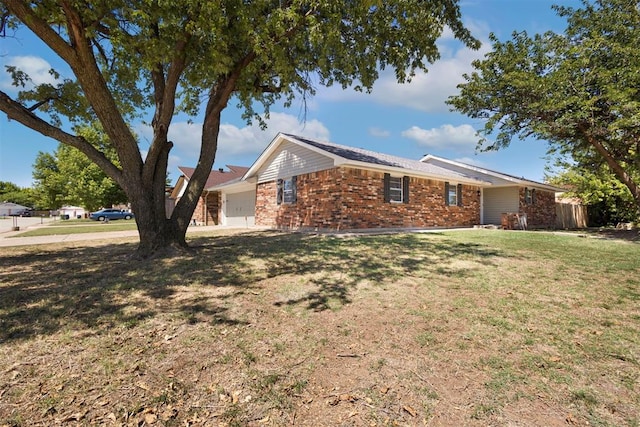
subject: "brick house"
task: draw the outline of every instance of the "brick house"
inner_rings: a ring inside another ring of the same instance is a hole
[[[241,184],[243,192],[255,191],[254,225],[276,228],[297,229],[328,229],[332,230],[386,228],[464,227],[480,224],[500,224],[504,213],[526,214],[529,227],[552,227],[555,222],[555,194],[560,189],[541,183],[428,155],[418,161],[281,133],[268,146],[240,180],[210,188],[223,194]]]
[[[216,186],[240,180],[247,171],[248,167],[226,165],[228,170],[222,168],[210,172],[202,194],[200,196],[191,220],[200,225],[217,225],[221,223],[221,218],[220,218],[223,196],[221,192],[215,189]],[[183,194],[189,181],[194,173],[195,168],[183,167],[179,167],[180,175],[171,193],[171,198],[177,202]]]

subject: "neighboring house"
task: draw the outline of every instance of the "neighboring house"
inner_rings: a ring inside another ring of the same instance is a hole
[[[256,185],[252,182],[243,180],[241,176],[237,178],[218,185],[207,188],[209,192],[218,192],[220,195],[220,203],[218,212],[219,224],[222,225],[236,227],[248,227],[255,226],[256,196]],[[244,168],[245,173],[249,168]]]
[[[226,171],[222,168],[217,170],[211,171],[193,214],[192,220],[201,225],[217,225],[221,223],[221,210],[223,206],[223,197],[220,191],[212,188],[229,182],[239,180],[246,172],[249,168],[245,167],[227,165],[228,170]],[[194,168],[182,167],[178,167],[181,174],[174,187],[170,197],[177,203],[184,193],[185,189],[195,170]]]
[[[501,224],[503,213],[526,213],[529,227],[552,227],[555,222],[555,192],[560,190],[548,185],[428,155],[420,161],[280,133],[269,145],[241,179],[211,188],[221,192],[221,199],[235,193],[239,187],[248,199],[251,191],[255,191],[255,224],[274,228],[307,229],[335,229],[463,227],[479,224]]]
[[[62,216],[65,215],[69,215],[69,218],[73,219],[76,218],[82,218],[88,216],[88,213],[84,208],[75,206],[63,206],[58,210],[58,214]]]
[[[0,203],[0,216],[3,216],[16,215],[16,213],[19,213],[29,209],[28,207],[11,202],[4,202]]]

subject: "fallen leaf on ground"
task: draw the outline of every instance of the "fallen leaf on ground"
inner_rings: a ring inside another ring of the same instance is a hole
[[[416,417],[417,413],[415,409],[410,406],[406,405],[402,407],[404,408],[403,409],[413,417]]]

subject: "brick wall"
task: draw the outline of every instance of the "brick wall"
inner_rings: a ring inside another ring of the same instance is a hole
[[[480,222],[480,213],[478,187],[464,185],[462,191],[463,206],[446,206],[444,202],[444,182],[413,177],[410,178],[409,191],[409,203],[384,203],[383,173],[350,168],[334,168],[328,170],[297,176],[297,200],[295,204],[276,205],[276,181],[258,184],[256,202],[256,224],[275,228],[350,229],[411,227],[440,227],[471,226]]]
[[[555,192],[546,191],[538,189],[535,190],[534,204],[527,204],[525,198],[525,188],[521,187],[519,190],[519,202],[520,212],[527,213],[527,221],[528,227],[549,228],[555,227],[556,221]]]
[[[200,196],[192,217],[192,222],[194,218],[198,225],[217,225],[219,222],[219,210],[221,203],[221,197],[220,192],[210,192],[204,191],[201,197]]]

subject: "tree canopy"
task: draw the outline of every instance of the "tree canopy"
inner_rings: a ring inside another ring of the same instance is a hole
[[[569,156],[578,165],[595,173],[604,165],[629,189],[635,202],[636,209],[640,209],[640,48],[640,12],[637,1],[625,0],[598,0],[591,4],[585,1],[580,9],[555,7],[558,14],[569,21],[564,34],[550,32],[529,36],[526,32],[514,33],[510,41],[502,42],[491,34],[492,50],[483,60],[473,62],[475,70],[471,75],[465,75],[466,82],[459,86],[460,93],[448,101],[455,109],[472,117],[483,120],[484,126],[480,131],[480,146],[488,150],[506,147],[514,137],[533,137],[550,142],[550,152],[563,156]]]
[[[32,190],[28,188],[22,188],[15,184],[11,182],[4,181],[0,181],[0,202],[11,202],[30,207],[34,207],[34,198]]]
[[[36,1],[2,0],[3,31],[27,29],[32,32],[69,66],[73,74],[56,85],[41,85],[29,90],[28,86],[14,99],[0,91],[0,107],[11,119],[81,151],[124,189],[135,213],[140,237],[139,253],[144,256],[162,248],[184,246],[186,230],[215,158],[221,114],[231,100],[238,103],[248,120],[257,119],[278,99],[288,104],[297,96],[313,95],[318,85],[352,86],[357,90],[370,90],[382,69],[393,68],[399,82],[408,81],[413,73],[439,58],[436,42],[446,26],[466,45],[476,48],[480,45],[462,24],[457,0],[351,0],[223,1],[163,0]],[[202,137],[198,162],[184,194],[167,220],[165,214],[165,181],[168,157],[172,144],[166,137],[172,118],[177,111],[203,115]],[[117,154],[118,165],[80,135],[62,127],[60,117],[76,124],[99,120]],[[153,137],[144,159],[127,122],[149,111]],[[10,70],[17,86],[28,84],[28,76],[15,68]]]
[[[638,213],[632,196],[628,188],[615,177],[607,166],[603,164],[599,168],[585,167],[575,164],[566,164],[559,174],[548,177],[548,182],[569,189],[563,197],[576,197],[588,208],[589,225],[596,226],[616,225],[622,222],[633,222],[638,220]]]
[[[126,196],[118,184],[108,177],[96,164],[91,162],[84,154],[75,148],[64,144],[59,144],[53,155],[48,153],[40,152],[33,166],[34,192],[38,200],[38,205],[53,209],[57,209],[65,205],[81,206],[92,211],[97,209],[127,202]],[[78,135],[82,135],[85,139],[105,153],[117,166],[118,162],[116,154],[109,144],[99,125],[83,126],[76,129]]]

